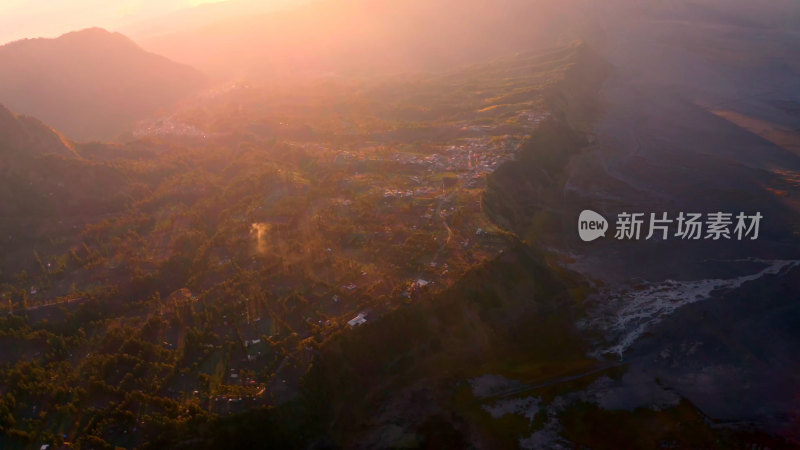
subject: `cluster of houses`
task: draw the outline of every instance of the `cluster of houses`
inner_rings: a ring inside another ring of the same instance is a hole
[[[168,117],[150,121],[146,121],[139,124],[132,134],[138,138],[152,136],[175,136],[197,138],[203,139],[207,137],[206,133],[197,127],[182,122],[172,117]]]
[[[429,155],[423,155],[408,153],[397,153],[390,157],[392,161],[408,165],[415,165],[425,169],[429,172],[454,172],[465,173],[469,177],[480,177],[492,172],[499,164],[512,157],[518,142],[512,139],[507,139],[502,143],[493,142],[487,137],[465,139],[461,144],[448,147],[443,152]],[[387,190],[387,195],[402,196],[410,191],[400,190],[393,191]]]

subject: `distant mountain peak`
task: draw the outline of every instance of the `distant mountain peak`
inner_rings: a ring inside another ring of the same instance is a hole
[[[124,44],[139,47],[136,43],[126,36],[120,33],[109,31],[103,28],[97,27],[92,27],[84,29],[68,32],[54,38],[43,37],[25,38],[9,42],[0,46],[0,49],[11,48],[22,46],[41,45],[49,45],[52,43],[64,43],[73,44],[83,42],[113,42],[117,44]]]
[[[114,32],[98,27],[93,27],[66,33],[54,39],[55,40],[82,42],[88,42],[100,40],[102,41],[111,42],[122,45],[129,45],[138,48],[140,47],[130,38],[118,32]]]
[[[76,140],[112,139],[140,120],[199,90],[205,83],[205,77],[194,69],[144,50],[125,35],[100,28],[89,28],[64,34],[56,38],[38,38],[13,42],[0,47],[0,101],[16,112],[37,117]]]
[[[110,35],[125,36],[119,33],[112,32],[100,27],[90,27],[84,29],[68,32],[60,36],[61,37],[84,35],[101,36],[105,35],[108,36]]]

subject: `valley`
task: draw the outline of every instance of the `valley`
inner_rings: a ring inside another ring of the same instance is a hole
[[[54,407],[12,427],[19,439],[69,440],[91,436],[130,446],[165,438],[168,429],[183,430],[186,423],[168,411],[188,407],[195,421],[299,401],[307,373],[322,349],[354,332],[354,316],[369,325],[425,304],[453,289],[467,274],[520,243],[484,215],[486,180],[502,164],[514,164],[519,146],[541,125],[553,120],[546,98],[586,49],[576,44],[562,49],[520,55],[417,81],[367,86],[308,86],[317,109],[308,113],[304,98],[274,98],[270,90],[240,86],[173,113],[173,119],[200,133],[150,133],[126,144],[68,144],[75,154],[63,156],[65,163],[116,173],[119,195],[94,216],[82,214],[80,223],[60,215],[12,216],[9,243],[17,252],[6,256],[1,295],[5,318],[3,344],[9,361],[4,380],[17,394],[7,406],[18,412],[53,397]],[[102,206],[100,198],[84,197],[77,189],[59,190],[60,203],[83,208]],[[40,373],[58,373],[59,384],[26,388],[12,380]],[[410,106],[427,109],[429,126],[420,127],[404,118]],[[282,102],[295,105],[279,114],[261,108]],[[47,173],[53,183],[71,183],[66,172]],[[62,341],[59,353],[35,343]],[[464,88],[476,93],[472,98],[454,95]],[[54,237],[47,224],[62,236],[48,241],[39,232]],[[56,429],[66,436],[46,435]],[[47,194],[23,192],[31,198]],[[408,104],[407,97],[425,100]]]
[[[644,3],[631,0],[591,1],[373,0],[258,3],[234,0],[190,7],[150,5],[167,15],[124,27],[132,36],[94,28],[0,45],[0,291],[0,449],[221,448],[794,448],[799,442],[800,229],[798,127],[797,7],[789,0],[776,0],[769,6],[708,0]],[[615,219],[624,213],[709,213],[746,211],[763,217],[758,239],[615,238]],[[587,243],[579,237],[577,219],[587,209],[609,220],[606,235]],[[148,16],[144,8],[122,18]]]

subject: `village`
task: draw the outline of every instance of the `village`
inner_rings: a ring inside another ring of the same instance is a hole
[[[325,247],[318,250],[326,261],[346,259],[355,273],[341,275],[327,280],[325,287],[308,291],[303,295],[314,311],[303,317],[304,326],[295,330],[295,341],[303,341],[368,324],[405,302],[413,302],[446,287],[477,262],[491,257],[503,247],[502,237],[481,212],[481,198],[487,177],[501,164],[512,159],[522,137],[487,135],[463,139],[430,153],[384,151],[376,155],[368,149],[336,152],[327,147],[304,145],[313,149],[324,148],[335,166],[343,169],[343,181],[354,195],[331,197],[327,204],[317,205],[318,211],[329,211],[324,215],[351,220],[358,232],[371,244],[364,246],[335,245],[336,239],[324,238]],[[312,344],[293,354],[276,351],[272,343],[280,341],[268,316],[238,323],[234,336],[243,345],[229,355],[229,361],[224,372],[218,371],[220,386],[209,400],[215,411],[226,412],[241,411],[258,404],[272,404],[292,396],[315,351]],[[405,260],[405,267],[397,264],[375,265],[376,255],[402,253],[401,249],[415,232],[423,232],[433,240],[418,257]],[[382,173],[385,164],[401,165],[402,176]],[[255,368],[263,366],[266,360],[270,368],[268,376],[258,376]],[[533,127],[543,116],[531,113]],[[399,294],[399,298],[390,301],[390,296]],[[261,239],[270,239],[268,235],[261,234]]]
[[[150,315],[165,319],[192,316],[216,303],[224,308],[211,330],[214,335],[187,349],[186,336],[175,329],[162,335],[163,349],[184,354],[188,365],[165,380],[165,395],[177,400],[194,402],[214,412],[232,413],[256,406],[281,403],[296,394],[301,379],[313,360],[316,342],[334,334],[358,328],[407,303],[420,301],[447,287],[475,265],[495,255],[504,245],[502,233],[483,215],[481,202],[487,176],[503,163],[511,160],[524,136],[494,135],[494,128],[483,126],[469,130],[470,135],[447,143],[430,143],[417,147],[368,143],[359,147],[336,150],[336,146],[322,142],[295,144],[321,160],[317,170],[338,181],[339,189],[331,190],[328,197],[314,198],[313,209],[299,215],[301,221],[288,214],[266,215],[248,228],[250,245],[243,268],[257,270],[279,254],[286,269],[316,264],[314,279],[280,275],[268,282],[271,298],[296,297],[287,317],[253,297],[230,299],[211,290],[202,294],[183,288],[169,294]],[[242,254],[230,248],[212,248],[208,262],[212,270],[222,273],[242,264]],[[200,137],[206,134],[197,128],[184,126],[170,119],[143,127],[142,133]],[[61,303],[45,300],[32,285],[29,293],[30,315],[56,314],[68,306],[76,310],[81,301],[55,308]],[[305,184],[287,186],[278,190],[281,196],[303,195],[309,191]],[[288,241],[316,243],[293,255],[286,246]],[[523,118],[533,128],[544,116],[527,112]],[[118,271],[119,258],[109,258],[107,271]],[[314,217],[327,218],[313,226],[303,224]],[[236,221],[248,221],[246,213],[236,216]],[[37,309],[47,302],[53,308]],[[321,270],[322,265],[336,270]]]
[[[202,292],[181,288],[156,301],[148,313],[137,313],[140,320],[160,320],[172,323],[212,312],[209,332],[191,340],[178,328],[166,328],[159,339],[163,350],[182,357],[173,373],[162,379],[163,395],[178,401],[194,403],[210,411],[229,415],[255,406],[280,404],[295,396],[317,350],[318,343],[338,333],[350,333],[409,303],[423,301],[460,279],[467,270],[496,255],[506,245],[503,233],[482,212],[482,198],[488,176],[504,163],[512,160],[525,135],[499,134],[493,126],[452,125],[464,135],[446,142],[423,142],[417,145],[364,141],[354,148],[321,141],[289,143],[315,160],[314,173],[291,172],[283,168],[277,170],[281,181],[267,193],[268,201],[231,217],[246,230],[242,243],[211,247],[206,255],[207,277],[224,279],[241,270],[258,271],[278,261],[280,269],[263,280],[264,294],[233,297],[213,288]],[[27,292],[28,312],[33,317],[54,317],[65,311],[79,311],[84,299],[51,300],[36,283]],[[144,135],[201,138],[214,135],[171,118],[143,125],[138,132]],[[123,257],[110,255],[97,269],[96,277],[111,276],[125,267]],[[518,117],[528,132],[547,115],[526,111]],[[311,191],[314,176],[327,179],[324,191]],[[284,305],[276,310],[276,299]]]

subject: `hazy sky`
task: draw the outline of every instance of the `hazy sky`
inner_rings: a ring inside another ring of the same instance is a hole
[[[97,26],[113,30],[117,28],[158,17],[173,11],[206,3],[214,3],[220,0],[0,0],[0,44],[23,38],[42,37],[54,37],[67,32],[90,27]]]

